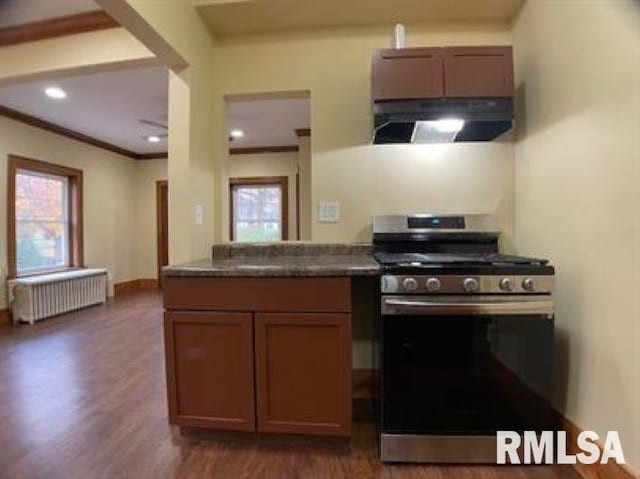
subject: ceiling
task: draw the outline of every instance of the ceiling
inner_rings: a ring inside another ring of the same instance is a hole
[[[92,0],[0,0],[0,28],[21,25],[26,23],[30,23],[92,11],[101,10],[100,6]]]
[[[310,128],[310,98],[280,98],[276,99],[266,99],[232,100],[228,101],[228,124],[230,129],[241,129],[245,135],[242,139],[235,139],[229,144],[233,148],[238,148],[298,145],[298,140],[294,129]]]
[[[409,24],[435,22],[490,22],[509,23],[515,16],[525,0],[331,0],[311,1],[289,0],[195,0],[196,7],[213,34],[222,35],[272,31],[292,29],[391,24],[400,22]]]
[[[99,73],[60,78],[5,86],[0,86],[0,104],[7,107],[48,122],[58,125],[139,154],[167,151],[167,140],[163,137],[159,143],[151,143],[146,140],[145,136],[167,134],[165,129],[140,123],[140,118],[167,125],[168,103],[168,70],[163,67],[152,67]],[[44,89],[50,86],[56,86],[65,90],[68,96],[63,100],[55,100],[45,96]]]

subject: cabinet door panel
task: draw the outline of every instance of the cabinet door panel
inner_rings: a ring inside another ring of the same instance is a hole
[[[262,432],[272,432],[348,436],[351,429],[351,335],[349,314],[330,313],[282,314],[257,314],[255,325],[258,430]]]
[[[473,97],[510,97],[514,94],[512,47],[446,47],[444,51],[444,84],[445,95],[450,98]]]
[[[443,60],[441,48],[409,48],[405,49],[387,49],[374,52],[372,82],[372,95],[374,100],[394,100],[439,98],[444,96],[443,73]]]
[[[251,313],[181,312],[166,312],[165,317],[165,332],[167,376],[169,395],[170,423],[186,426],[204,426],[218,429],[251,431],[255,430],[254,376],[253,361],[253,322]]]

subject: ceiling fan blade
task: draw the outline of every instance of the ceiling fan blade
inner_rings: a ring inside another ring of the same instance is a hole
[[[141,137],[141,138],[146,140],[150,136],[154,136],[160,138],[166,138],[170,135],[168,134],[154,134],[152,135],[146,135]]]
[[[151,120],[145,119],[139,119],[139,122],[143,124],[160,128],[167,130],[168,130],[168,126]]]

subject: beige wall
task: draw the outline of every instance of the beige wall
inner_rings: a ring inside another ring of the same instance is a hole
[[[524,100],[519,113],[519,136],[516,146],[516,236],[519,253],[550,256],[557,268],[557,318],[558,405],[581,426],[603,433],[609,430],[619,430],[628,461],[640,468],[640,81],[640,3],[632,0],[578,2],[537,0],[527,2],[515,26],[514,37],[518,90]]]
[[[224,210],[226,191],[212,192],[223,175],[227,152],[225,96],[290,91],[311,91],[311,125],[314,133],[311,142],[311,236],[314,241],[349,241],[369,239],[369,218],[375,213],[407,211],[464,211],[494,213],[499,216],[506,234],[506,243],[511,245],[513,197],[512,184],[512,144],[423,146],[419,148],[371,146],[372,124],[370,97],[370,67],[372,50],[390,45],[389,27],[338,29],[310,33],[300,32],[209,40],[198,16],[188,3],[173,0],[155,4],[144,0],[99,0],[100,4],[157,54],[161,54],[131,14],[139,15],[188,61],[188,69],[170,74],[170,106],[169,177],[173,186],[170,195],[171,262],[177,262],[207,255],[211,241],[224,239],[227,229]],[[408,45],[510,44],[511,31],[503,26],[431,25],[409,27]],[[320,200],[340,201],[341,221],[336,224],[321,224],[315,221],[317,205]],[[193,224],[193,206],[203,203],[206,219],[214,221],[201,226]],[[470,175],[459,175],[467,170],[489,180],[485,185]]]
[[[300,200],[299,198],[300,218],[300,239],[307,241],[312,240],[311,229],[311,224],[312,208],[311,201],[312,193],[311,170],[311,137],[299,137],[298,142],[299,150],[298,155]]]
[[[214,144],[222,145],[227,139],[224,115],[224,101],[212,98],[215,87],[213,44],[209,34],[190,1],[178,0],[151,1],[147,0],[97,0],[97,3],[172,69],[169,78],[169,129],[171,133],[168,143],[169,158],[168,175],[171,186],[169,190],[169,222],[170,238],[169,253],[172,264],[208,256],[214,235],[214,217],[218,215],[217,222],[221,221],[219,214],[220,203],[214,204],[215,178],[219,178],[225,155],[224,148],[218,162],[214,162]],[[198,204],[203,208],[203,224],[196,224],[194,210]]]
[[[156,184],[158,180],[166,180],[168,172],[167,159],[137,161],[135,164],[135,236],[135,264],[136,278],[157,278],[157,222],[156,199]]]
[[[373,146],[370,95],[371,50],[389,46],[390,28],[355,28],[311,33],[300,32],[218,40],[214,51],[217,64],[222,66],[216,71],[215,100],[225,95],[307,90],[311,91],[311,142],[312,240],[333,242],[368,240],[370,218],[372,214],[423,211],[495,213],[500,217],[509,245],[512,229],[513,191],[513,149],[511,143],[415,146]],[[431,28],[408,27],[408,45],[511,44],[510,31],[495,27],[475,28],[466,26]],[[315,222],[318,202],[322,200],[340,201],[341,219],[337,224]],[[224,146],[217,144],[216,159],[224,157]],[[221,231],[223,225],[216,221],[216,230]],[[213,128],[224,122],[215,120]]]
[[[166,176],[166,160],[152,160],[141,162],[57,135],[4,118],[0,118],[0,310],[6,307],[7,240],[6,236],[7,186],[7,155],[13,154],[81,169],[84,175],[84,244],[86,266],[91,267],[105,267],[110,271],[111,283],[127,281],[139,278],[156,278],[155,239],[155,193],[151,193],[155,180]]]
[[[108,267],[113,282],[126,281],[135,278],[134,266],[133,219],[128,213],[133,203],[134,165],[133,160],[29,126],[0,117],[0,228],[3,233],[0,237],[1,262],[4,279],[7,269],[6,225],[7,195],[7,154],[13,154],[81,169],[84,174],[84,253],[87,267]],[[0,308],[6,307],[4,281],[0,285],[1,293]]]
[[[222,183],[222,189],[228,193],[223,198],[223,225],[229,225],[229,178],[238,177],[283,176],[288,176],[288,238],[292,240],[296,239],[296,194],[296,175],[299,156],[297,152],[285,152],[283,153],[275,153],[232,155],[228,156]],[[229,228],[226,228],[225,239],[229,239]]]
[[[159,63],[154,54],[123,28],[110,29],[73,35],[33,42],[24,43],[0,48],[0,80],[0,84],[20,82],[41,78],[73,74],[78,71],[83,74],[113,69],[155,65]]]

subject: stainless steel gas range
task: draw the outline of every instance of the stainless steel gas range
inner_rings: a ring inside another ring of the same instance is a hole
[[[523,431],[556,430],[556,417],[549,401],[552,385],[554,318],[553,290],[555,269],[542,259],[499,254],[499,233],[492,217],[480,215],[388,215],[373,217],[374,256],[382,266],[381,289],[381,434],[381,460],[391,462],[490,463],[496,460],[496,431]]]

